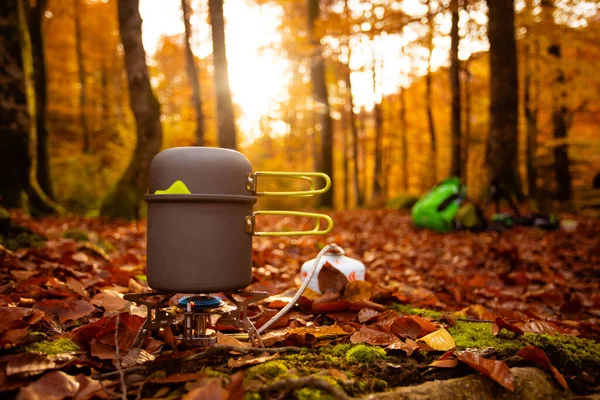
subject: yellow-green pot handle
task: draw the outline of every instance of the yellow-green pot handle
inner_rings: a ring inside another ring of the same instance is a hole
[[[297,197],[310,196],[327,192],[331,186],[331,180],[327,174],[315,172],[289,172],[267,171],[258,171],[247,175],[247,189],[253,194],[257,196],[268,196],[291,197]],[[264,192],[258,191],[258,176],[269,177],[280,177],[298,179],[304,180],[310,182],[310,189],[302,191],[272,192]],[[319,178],[319,177],[324,179],[325,183],[324,187],[320,189],[315,189],[315,183],[313,178]]]
[[[316,235],[324,235],[330,232],[333,227],[333,221],[331,217],[325,214],[305,212],[292,211],[267,210],[269,211],[257,211],[252,213],[252,215],[246,216],[246,232],[255,236],[259,236],[263,237],[270,236],[293,236]],[[315,219],[315,226],[313,230],[303,231],[273,232],[255,232],[255,218],[259,215],[279,215],[288,216],[311,217]],[[320,230],[321,219],[325,220],[328,224],[326,229]]]

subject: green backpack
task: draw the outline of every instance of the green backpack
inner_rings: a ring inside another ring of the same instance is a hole
[[[424,228],[439,232],[450,232],[454,227],[453,222],[458,212],[460,206],[466,195],[466,190],[465,185],[461,183],[459,178],[453,177],[439,183],[420,199],[412,208],[412,220],[417,227]]]

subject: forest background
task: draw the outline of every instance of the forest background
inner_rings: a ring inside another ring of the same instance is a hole
[[[509,1],[445,0],[307,1],[229,0],[223,8],[223,0],[140,1],[122,0],[34,0],[5,2],[1,7],[3,57],[22,52],[23,85],[2,84],[3,97],[19,101],[19,89],[26,94],[28,121],[8,130],[13,115],[5,107],[0,140],[0,194],[5,207],[23,206],[25,196],[34,210],[67,209],[71,212],[137,218],[141,196],[146,189],[148,162],[160,148],[199,145],[235,148],[248,156],[255,170],[324,171],[333,177],[332,197],[320,198],[320,205],[341,209],[380,205],[407,195],[420,195],[437,182],[452,175],[461,176],[472,198],[483,198],[493,175],[521,199],[528,198],[535,209],[582,209],[598,203],[598,190],[591,190],[600,168],[600,75],[596,67],[600,56],[600,6],[596,0],[527,0]],[[26,133],[27,155],[15,151],[14,136]],[[19,26],[19,41],[10,41],[10,29]],[[282,200],[270,200],[270,206],[295,206]],[[10,71],[11,60],[3,59],[3,72]],[[288,183],[276,183],[281,190]]]

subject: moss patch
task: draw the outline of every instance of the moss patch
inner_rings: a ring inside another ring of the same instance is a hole
[[[65,231],[64,231],[62,235],[63,238],[72,239],[76,241],[81,242],[89,241],[89,236],[88,232],[82,229],[69,229]]]
[[[73,342],[69,339],[65,338],[61,338],[51,341],[46,341],[34,343],[26,348],[29,351],[37,352],[49,355],[63,354],[66,353],[80,350],[79,346]]]
[[[354,363],[365,363],[372,362],[378,359],[384,359],[386,356],[386,352],[382,348],[366,345],[361,344],[351,348],[346,354],[345,358],[347,362]]]
[[[298,400],[333,400],[333,397],[327,393],[319,389],[311,388],[305,388],[299,389],[293,392],[295,396]]]
[[[403,315],[415,315],[434,319],[438,319],[442,316],[442,312],[438,311],[425,309],[421,308],[415,308],[408,305],[398,303],[394,303],[389,307],[392,309]]]
[[[252,378],[260,375],[265,378],[270,379],[274,379],[284,375],[289,371],[289,369],[285,362],[278,360],[274,361],[270,361],[253,367],[248,370],[246,374],[247,378]]]
[[[46,239],[42,236],[31,232],[23,231],[16,233],[9,233],[5,235],[0,235],[0,245],[2,245],[11,251],[15,251],[20,248],[39,248]]]

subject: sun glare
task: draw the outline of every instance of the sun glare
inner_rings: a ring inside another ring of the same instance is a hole
[[[290,76],[288,61],[279,50],[281,43],[281,36],[278,31],[282,15],[281,8],[273,5],[261,6],[242,0],[227,0],[225,4],[226,32],[226,42],[231,89],[234,103],[238,105],[242,112],[238,117],[238,125],[243,134],[243,140],[252,141],[261,135],[261,117],[272,114],[277,109],[278,104],[286,100]],[[143,20],[143,42],[150,58],[155,52],[161,35],[183,34],[183,26],[180,2],[172,1],[140,0],[140,10]],[[207,57],[212,51],[210,28],[207,22],[208,6],[200,6],[192,0],[194,11],[191,22],[194,30],[193,50],[197,57]],[[269,128],[273,134],[287,134],[287,124],[270,123]]]

